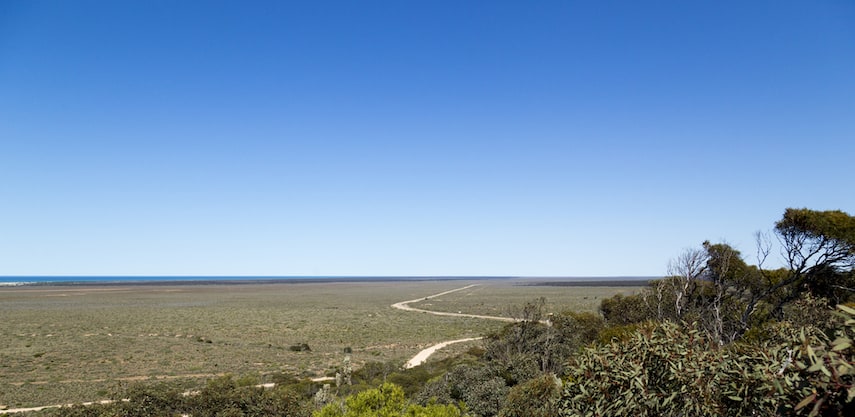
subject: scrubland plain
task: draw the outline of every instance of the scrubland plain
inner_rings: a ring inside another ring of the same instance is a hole
[[[396,310],[389,306],[398,301],[414,299],[476,283],[473,288],[412,304],[422,309],[502,316],[508,316],[513,306],[544,296],[547,301],[547,311],[594,311],[603,297],[637,291],[635,287],[552,287],[517,285],[513,280],[445,280],[437,281],[271,283],[245,284],[194,284],[42,286],[0,288],[0,404],[10,408],[100,400],[121,382],[170,379],[191,389],[214,376],[227,373],[266,376],[281,372],[303,377],[331,375],[349,351],[356,368],[369,361],[403,363],[422,348],[441,341],[480,336],[500,328],[506,323],[481,319],[439,316]],[[441,352],[439,359],[466,347],[460,346]]]

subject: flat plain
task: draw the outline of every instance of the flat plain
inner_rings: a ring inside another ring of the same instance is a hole
[[[403,363],[419,350],[441,341],[482,336],[507,324],[499,321],[443,316],[397,310],[390,307],[395,302],[416,299],[474,283],[475,287],[411,304],[422,309],[502,316],[535,298],[546,297],[548,311],[595,311],[602,297],[638,291],[637,287],[553,287],[520,285],[514,280],[442,280],[430,281],[332,282],[229,284],[185,284],[28,286],[0,288],[0,405],[12,408],[90,401],[105,398],[118,383],[136,381],[171,380],[191,388],[218,374],[256,374],[263,378],[279,371],[307,378],[328,375],[341,364],[347,349],[356,368],[369,361]],[[464,346],[439,353],[440,358]],[[304,344],[311,350],[297,349]]]

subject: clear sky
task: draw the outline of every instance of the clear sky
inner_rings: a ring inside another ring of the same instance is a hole
[[[706,240],[730,242],[753,261],[755,231],[771,229],[786,207],[855,210],[855,2],[849,1],[207,1],[65,1],[9,0],[0,2],[0,275],[499,275],[598,276],[665,274],[669,258]]]

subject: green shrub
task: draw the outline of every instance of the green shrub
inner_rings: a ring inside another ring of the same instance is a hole
[[[843,316],[836,327],[836,338],[832,342],[819,330],[809,327],[797,329],[786,323],[768,326],[764,331],[772,335],[767,342],[739,343],[721,347],[704,339],[701,331],[670,323],[645,323],[626,340],[595,348],[589,348],[575,358],[570,368],[561,401],[561,416],[608,416],[617,415],[650,416],[672,415],[695,416],[718,415],[727,416],[804,414],[830,416],[852,415],[855,395],[855,374],[853,340],[855,336],[855,310],[841,306]]]
[[[511,388],[498,417],[553,417],[559,414],[559,401],[561,393],[561,382],[554,374],[544,374]]]
[[[428,405],[434,403],[453,405],[463,402],[474,416],[495,416],[501,408],[508,391],[504,379],[500,377],[489,367],[482,365],[460,365],[443,375],[428,382],[422,390],[416,395],[415,400],[422,405]]]
[[[605,321],[600,315],[588,312],[582,312],[564,311],[551,317],[552,326],[556,332],[560,335],[562,342],[573,350],[597,340],[601,331],[605,328]]]
[[[287,387],[276,387],[268,389],[256,385],[258,380],[253,377],[245,377],[236,379],[228,375],[211,380],[198,394],[187,397],[188,405],[186,413],[198,417],[212,417],[224,414],[239,416],[255,416],[259,417],[272,415],[294,417],[309,416],[309,409],[302,397]]]
[[[109,406],[117,416],[129,417],[144,416],[170,416],[180,414],[185,407],[185,398],[180,389],[167,383],[159,383],[155,384],[133,384],[114,394],[114,403]]]
[[[837,330],[833,341],[821,336],[818,344],[802,331],[798,340],[801,345],[795,360],[796,368],[806,383],[800,385],[799,394],[801,401],[795,406],[798,411],[810,410],[808,415],[848,416],[855,414],[855,345],[855,309],[841,304],[839,316],[843,323]]]
[[[74,405],[46,411],[48,416],[67,417],[110,417],[118,414],[114,411],[115,407],[112,405],[86,405],[76,404]]]
[[[601,301],[600,310],[606,322],[612,325],[623,325],[637,323],[647,320],[658,318],[650,306],[641,295],[633,295],[625,296],[621,294],[617,294],[609,298],[605,298]]]
[[[329,404],[313,414],[314,417],[463,417],[462,411],[455,405],[428,404],[424,406],[407,402],[404,392],[399,386],[389,383],[385,383],[378,388],[370,389],[347,397],[343,404],[337,402]]]
[[[620,342],[629,340],[637,331],[641,324],[637,323],[632,324],[618,325],[611,325],[603,328],[599,333],[597,342],[602,345],[608,344],[614,342]]]

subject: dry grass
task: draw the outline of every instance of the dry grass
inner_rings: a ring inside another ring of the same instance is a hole
[[[342,362],[344,348],[350,347],[355,365],[369,361],[404,361],[425,346],[445,340],[479,336],[502,326],[500,322],[406,312],[389,308],[394,302],[421,297],[473,283],[468,281],[368,282],[282,284],[22,287],[0,289],[0,405],[19,407],[101,399],[120,381],[169,378],[191,386],[215,374],[269,373],[282,371],[309,376],[324,375]],[[557,309],[594,309],[602,297],[629,289],[537,287],[512,286],[503,281],[478,281],[479,287],[431,300],[423,308],[484,314],[501,314],[507,305],[519,304],[544,295]],[[309,352],[293,352],[288,347],[305,342],[312,348]]]
[[[596,312],[602,299],[620,293],[626,295],[637,293],[641,287],[629,287],[575,286],[571,287],[553,286],[530,286],[524,281],[509,281],[492,281],[487,285],[479,285],[469,289],[410,304],[413,307],[429,310],[449,312],[462,312],[472,314],[506,317],[511,317],[514,310],[528,302],[541,297],[547,300],[546,308],[547,312],[557,312],[565,310]]]

